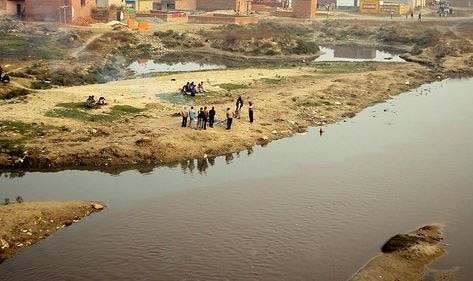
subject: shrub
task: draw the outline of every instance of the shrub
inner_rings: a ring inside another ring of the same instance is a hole
[[[0,99],[4,99],[6,100],[15,98],[28,95],[31,93],[32,93],[32,91],[25,89],[21,88],[23,89],[16,89],[11,91],[6,94],[1,96]]]
[[[298,54],[316,54],[320,50],[318,45],[314,42],[310,42],[299,40],[297,42],[297,46],[292,49],[291,48],[291,53]]]

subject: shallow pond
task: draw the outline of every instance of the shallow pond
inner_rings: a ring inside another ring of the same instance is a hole
[[[367,61],[390,62],[405,62],[405,60],[396,55],[391,54],[387,52],[381,51],[374,48],[370,48],[355,46],[335,46],[334,48],[320,47],[320,49],[323,54],[316,59],[315,58],[315,62],[334,61],[349,61],[353,62],[360,61]]]
[[[162,72],[175,72],[196,71],[222,69],[227,68],[223,65],[209,64],[205,63],[185,62],[167,63],[159,62],[152,60],[143,59],[135,61],[128,66],[128,70],[129,69],[135,72],[135,74],[140,75]]]
[[[54,173],[31,172],[19,177],[1,177],[0,182],[0,198],[22,196],[27,200],[76,199],[95,199],[107,202],[110,206],[101,213],[92,216],[23,251],[0,265],[1,280],[266,280],[345,280],[379,251],[380,245],[393,235],[434,221],[445,225],[448,254],[433,265],[440,269],[459,267],[460,280],[471,280],[473,276],[473,241],[472,208],[473,124],[472,96],[473,79],[436,82],[369,108],[345,122],[328,126],[321,137],[315,128],[308,133],[274,142],[264,148],[258,147],[239,153],[216,158],[195,160],[147,170],[145,174],[133,169],[116,175],[95,171],[66,171]]]

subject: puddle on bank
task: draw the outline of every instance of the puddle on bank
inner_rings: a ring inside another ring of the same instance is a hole
[[[314,60],[315,62],[338,61],[346,61],[351,62],[366,61],[389,62],[405,62],[405,60],[396,55],[391,54],[387,52],[381,51],[374,48],[361,47],[357,46],[335,46],[334,48],[320,47],[320,50],[324,53],[320,56]]]
[[[196,71],[209,70],[224,69],[227,67],[223,65],[201,63],[189,62],[182,62],[170,63],[158,62],[154,60],[143,59],[135,61],[128,66],[128,69],[134,71],[137,75],[141,75],[153,73],[164,72],[177,72]]]

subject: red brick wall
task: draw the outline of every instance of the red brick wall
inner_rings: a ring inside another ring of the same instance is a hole
[[[175,10],[179,10],[188,11],[196,10],[196,0],[175,0]]]
[[[294,11],[294,16],[300,18],[310,18],[315,17],[316,8],[317,4],[317,0],[294,0],[294,5],[293,3]]]
[[[244,24],[257,23],[258,21],[258,17],[244,16],[218,15],[202,15],[200,16],[189,16],[189,23],[212,24]]]
[[[86,1],[85,6],[81,6],[81,1],[79,0],[72,0],[72,5],[74,9],[74,19],[78,17],[91,17],[91,13],[93,8],[97,5],[95,5],[95,0],[84,0]]]
[[[233,10],[242,14],[247,12],[247,1],[245,0],[196,0],[196,9],[199,10],[207,11],[222,10]],[[251,11],[251,3],[248,4],[248,5]]]
[[[81,0],[25,0],[25,12],[27,20],[50,21],[59,21],[60,6],[69,6],[66,9],[66,18],[68,23],[77,18],[78,17],[90,17],[91,15],[92,8],[95,7],[95,0],[86,0],[86,5],[81,7]],[[61,21],[63,21],[64,13],[65,12],[61,12]]]

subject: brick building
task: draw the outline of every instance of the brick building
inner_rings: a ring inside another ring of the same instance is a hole
[[[316,10],[317,6],[317,0],[294,0],[293,7],[294,12],[294,16],[297,18],[310,18],[315,17]]]
[[[57,22],[70,23],[79,17],[90,17],[92,10],[96,5],[96,0],[6,0],[6,6],[7,14],[22,16],[27,20],[44,21],[52,21]]]
[[[208,11],[223,10],[233,10],[237,13],[241,14],[245,14],[251,10],[251,1],[243,0],[196,0],[196,10]]]

